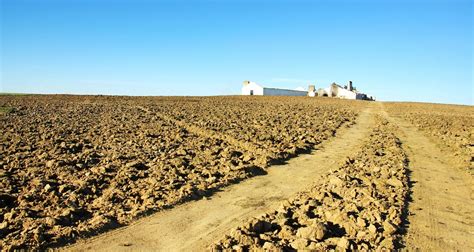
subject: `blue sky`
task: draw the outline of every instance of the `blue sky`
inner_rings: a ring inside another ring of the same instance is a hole
[[[377,1],[373,0],[299,1],[224,1],[66,0],[1,0],[1,92],[99,94],[148,95],[216,95],[239,94],[242,81],[248,79],[268,86],[294,88],[316,82],[316,87],[325,87],[334,82],[344,84],[351,79],[358,89],[375,96],[380,100],[419,101],[466,104],[473,105],[474,88],[472,51],[473,7],[471,0],[399,0]]]

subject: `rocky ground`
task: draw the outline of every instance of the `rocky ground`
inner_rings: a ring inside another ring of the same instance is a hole
[[[352,124],[363,104],[327,99],[263,98],[249,99],[239,97],[213,98],[174,98],[67,96],[0,96],[0,107],[5,108],[0,116],[0,129],[2,140],[0,147],[0,247],[7,250],[26,248],[31,249],[42,249],[60,245],[112,228],[127,224],[139,217],[193,198],[199,198],[218,188],[246,178],[264,173],[268,164],[307,151],[333,136],[339,127]]]
[[[465,170],[474,175],[474,107],[468,106],[417,103],[388,103],[384,105],[389,113],[393,115],[404,119],[424,132],[438,143],[448,149],[454,154],[454,160]]]
[[[399,140],[395,133],[396,129],[382,118],[378,117],[379,123],[358,153],[350,157],[337,169],[328,174],[324,183],[316,185],[306,192],[300,193],[295,197],[284,203],[277,209],[257,218],[253,219],[232,231],[210,248],[214,250],[231,250],[242,251],[263,249],[272,251],[311,250],[326,251],[336,250],[340,251],[351,250],[371,251],[376,250],[392,250],[397,248],[403,223],[402,216],[405,212],[409,186],[407,166],[407,158]]]

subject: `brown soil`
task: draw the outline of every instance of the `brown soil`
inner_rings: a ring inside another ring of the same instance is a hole
[[[260,248],[276,251],[297,249],[336,250],[349,250],[399,249],[429,251],[471,251],[474,247],[473,216],[474,208],[473,179],[462,170],[452,168],[460,161],[451,152],[448,156],[439,147],[413,126],[402,120],[389,117],[383,110],[381,115],[400,128],[402,133],[386,128],[372,135],[367,144],[352,161],[344,165],[326,180],[318,183],[310,190],[300,194],[288,203],[242,225],[231,231],[221,240],[211,246],[212,249],[253,250]],[[380,136],[390,137],[391,132],[396,132],[402,143],[401,156],[397,155],[396,145],[380,145]],[[364,204],[364,198],[350,193],[371,189],[376,189],[368,194],[373,198]],[[406,172],[399,173],[397,162],[405,162],[407,156],[409,163]],[[379,172],[387,172],[393,176],[377,176],[372,168],[374,163]],[[380,158],[370,157],[376,151],[391,155]],[[391,187],[397,189],[387,198],[386,190]],[[394,211],[386,210],[397,206],[402,207]],[[410,175],[412,181],[407,180],[406,174]],[[411,191],[412,195],[406,194]]]
[[[450,156],[451,162],[454,167],[467,171],[474,176],[474,107],[470,106],[418,103],[387,103],[384,104],[387,111],[393,116],[408,122],[423,133],[437,144],[439,148],[445,150],[445,156]]]
[[[224,238],[212,246],[213,250],[231,249],[236,250],[248,250],[252,251],[261,249],[276,251],[307,250],[316,250],[320,251],[337,250],[365,251],[372,250],[394,250],[401,237],[399,231],[402,227],[403,214],[406,210],[406,203],[408,192],[407,159],[400,142],[394,133],[395,128],[382,118],[377,115],[377,124],[358,153],[350,156],[341,166],[327,175],[309,190],[301,193],[276,209],[246,223],[233,230]]]
[[[439,148],[439,144],[428,138],[408,122],[394,118],[389,118],[392,122],[397,123],[403,132],[399,137],[406,147],[410,165],[413,192],[408,210],[410,214],[407,220],[408,229],[404,239],[407,250],[412,251],[416,250],[425,251],[474,251],[474,179],[464,170],[454,169],[459,160]]]
[[[204,250],[210,248],[244,250],[251,248],[278,249],[373,250],[385,248],[430,251],[474,251],[474,192],[472,131],[474,114],[473,106],[461,106],[403,103],[372,103],[342,100],[281,97],[116,97],[60,96],[0,96],[0,116],[0,248],[4,250],[52,248],[79,241],[67,250]]]
[[[324,144],[323,148],[317,150],[312,153],[289,160],[287,164],[272,166],[266,175],[252,178],[240,183],[229,187],[205,200],[190,202],[143,219],[129,226],[103,235],[95,238],[83,241],[67,249],[75,251],[88,250],[114,251],[119,250],[152,250],[173,251],[177,250],[186,251],[191,249],[197,251],[204,250],[224,233],[241,223],[245,220],[263,213],[278,206],[281,202],[289,198],[294,194],[309,187],[313,182],[321,180],[321,175],[326,173],[345,157],[358,148],[363,138],[367,136],[373,122],[373,115],[367,111],[359,117],[356,125],[348,129],[344,129],[333,139]]]
[[[222,187],[266,172],[267,164],[280,162],[317,147],[323,142],[334,137],[335,132],[343,126],[352,124],[359,110],[365,103],[339,102],[327,99],[316,99],[233,97],[184,98],[142,97],[56,96],[0,96],[0,107],[13,108],[0,117],[1,142],[0,147],[0,247],[7,250],[25,248],[33,249],[58,246],[120,226],[126,225],[141,217],[176,205],[191,199],[198,199]]]

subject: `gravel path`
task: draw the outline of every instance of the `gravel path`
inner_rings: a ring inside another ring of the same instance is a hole
[[[297,157],[290,160],[285,164],[272,166],[266,175],[252,178],[235,185],[229,186],[206,200],[193,201],[142,219],[129,226],[80,242],[66,249],[74,251],[92,250],[97,251],[153,250],[166,251],[204,250],[224,233],[242,223],[246,220],[276,207],[284,200],[312,185],[321,175],[326,173],[357,148],[374,124],[373,109],[368,109],[362,113],[353,127],[338,130],[338,136],[330,140],[323,145],[321,150],[317,150],[310,154]]]

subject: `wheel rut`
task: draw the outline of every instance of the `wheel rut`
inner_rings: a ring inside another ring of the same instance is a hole
[[[360,114],[355,125],[349,128],[338,129],[337,136],[327,141],[309,154],[304,154],[289,160],[284,164],[270,166],[266,175],[254,177],[237,184],[225,188],[206,200],[192,201],[141,219],[130,225],[77,243],[64,249],[72,251],[92,250],[97,251],[128,251],[132,250],[149,251],[198,251],[205,250],[209,245],[231,229],[237,226],[247,219],[256,216],[276,207],[283,201],[297,193],[324,179],[322,175],[327,174],[330,169],[337,168],[339,162],[357,150],[374,125],[374,118],[373,113],[379,113],[377,108],[370,107]]]
[[[390,117],[387,113],[383,112],[390,121],[399,127],[401,131],[400,138],[406,151],[410,162],[409,167],[411,171],[412,191],[411,201],[408,206],[408,227],[404,242],[407,250],[436,251],[469,251],[474,250],[474,183],[472,177],[457,168],[443,153],[438,146],[412,125],[398,118]]]

